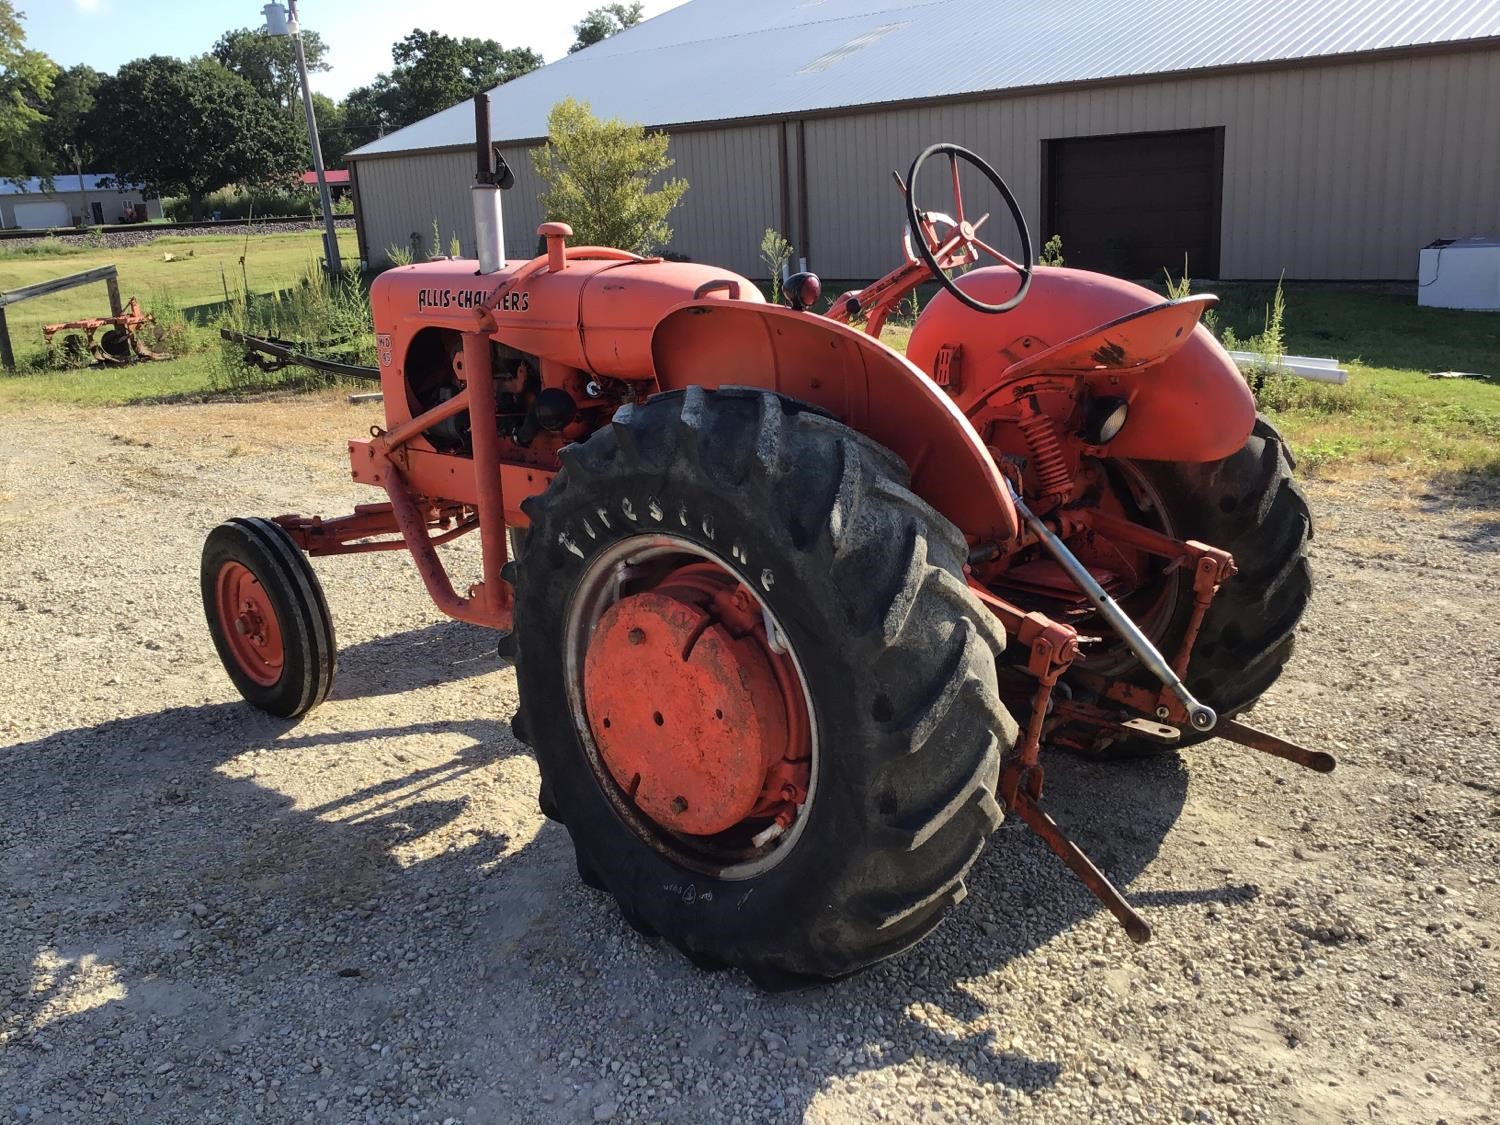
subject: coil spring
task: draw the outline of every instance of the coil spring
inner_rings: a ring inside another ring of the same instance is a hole
[[[1062,447],[1051,419],[1039,410],[1033,410],[1020,420],[1019,424],[1031,454],[1041,497],[1065,496],[1071,491],[1072,479]]]

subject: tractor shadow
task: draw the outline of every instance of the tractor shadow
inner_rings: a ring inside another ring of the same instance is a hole
[[[211,1109],[234,1120],[263,1112],[258,1093],[223,1077],[226,1050],[286,1076],[286,1111],[328,1095],[334,1118],[364,1117],[369,1107],[337,1101],[360,1077],[298,1072],[308,1041],[403,1042],[417,1021],[440,1020],[452,1032],[427,1050],[424,1064],[446,1076],[437,1087],[409,1087],[428,1115],[569,1122],[628,1095],[623,1075],[682,1072],[672,1103],[632,1103],[661,1120],[701,1121],[723,1106],[717,1074],[740,1067],[778,1076],[737,1110],[748,1120],[801,1121],[820,1093],[856,1085],[862,1072],[937,1066],[1020,1097],[1053,1087],[1065,1064],[1034,1049],[1034,1018],[1071,1018],[1054,1010],[1067,991],[1039,993],[1037,972],[1012,968],[1081,923],[1093,930],[1072,982],[1083,988],[1131,952],[1096,902],[1017,820],[1002,826],[971,873],[969,898],[917,949],[841,983],[783,995],[762,994],[737,973],[700,973],[666,944],[629,931],[609,898],[579,884],[567,834],[534,814],[530,755],[497,715],[452,719],[474,699],[467,679],[498,668],[492,632],[445,623],[346,649],[333,701],[299,725],[272,719],[238,702],[178,707],[58,733],[0,750],[0,914],[11,937],[0,945],[0,1043],[12,1060],[6,1084],[20,1102],[59,1102],[79,1053],[102,1037],[137,1046],[148,1063],[120,1091],[114,1117],[195,1120]],[[1049,764],[1048,807],[1103,869],[1124,888],[1154,859],[1187,794],[1187,772],[1173,757],[1107,766],[1055,756]],[[434,706],[431,720],[370,723],[396,692],[447,686],[465,694]],[[1246,887],[1203,886],[1136,896],[1161,926],[1179,906],[1246,897]],[[190,1046],[170,1049],[171,1074],[153,1075],[159,1026]],[[371,760],[352,781],[341,767],[353,745]],[[290,768],[299,776],[295,801],[274,784]]]
[[[1434,476],[1418,496],[1423,512],[1444,516],[1451,521],[1452,537],[1481,549],[1500,550],[1500,453],[1491,462],[1473,469],[1448,471]]]
[[[418,629],[366,641],[339,651],[337,672],[330,699],[349,700],[398,695],[421,688],[435,687],[490,673],[509,664],[497,656],[498,635],[494,630],[447,619]]]

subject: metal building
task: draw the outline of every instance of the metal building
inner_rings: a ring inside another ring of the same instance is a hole
[[[147,198],[142,188],[129,185],[117,186],[117,177],[110,174],[68,172],[54,177],[50,188],[38,177],[14,181],[0,180],[0,228],[69,229],[83,226],[138,222],[163,218],[161,200],[155,197]]]
[[[695,0],[495,90],[491,107],[496,139],[518,179],[505,201],[507,249],[531,256],[541,215],[528,149],[544,140],[548,108],[566,96],[590,101],[595,112],[664,129],[689,192],[671,217],[673,251],[758,276],[761,234],[776,226],[826,278],[870,279],[891,266],[903,220],[891,174],[933,140],[957,141],[986,156],[1011,183],[1039,240],[1059,233],[1068,263],[1140,277],[1187,262],[1195,278],[1415,279],[1420,248],[1435,239],[1500,233],[1500,0],[1219,0],[1207,7],[1160,0]],[[433,222],[474,253],[467,186],[472,177],[472,110],[461,104],[350,153],[363,257],[380,262],[389,247],[429,243]]]

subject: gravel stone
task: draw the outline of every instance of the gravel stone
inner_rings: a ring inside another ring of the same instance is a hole
[[[295,725],[250,711],[225,678],[203,625],[197,575],[203,535],[230,515],[343,512],[377,495],[350,487],[343,443],[382,418],[332,395],[277,402],[112,409],[43,407],[0,414],[0,1122],[365,1122],[646,1121],[730,1123],[884,1121],[1495,1121],[1500,1018],[1495,999],[1500,776],[1500,497],[1491,485],[1422,485],[1383,476],[1313,482],[1315,595],[1289,672],[1247,721],[1338,755],[1341,767],[1326,778],[1221,742],[1138,762],[1104,765],[1048,754],[1046,807],[1152,922],[1154,940],[1137,947],[1024,825],[1008,819],[972,871],[967,900],[918,948],[837,985],[768,997],[735,973],[707,974],[625,925],[611,901],[579,883],[567,834],[537,813],[535,763],[507,727],[517,690],[492,634],[439,617],[406,556],[371,554],[317,560],[342,647],[333,698]],[[444,549],[458,584],[478,576],[477,544],[465,538]]]

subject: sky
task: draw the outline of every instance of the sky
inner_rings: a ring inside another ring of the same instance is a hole
[[[505,47],[530,47],[550,62],[563,56],[574,39],[573,25],[604,0],[297,0],[302,27],[317,31],[329,48],[326,60],[333,69],[310,76],[313,89],[337,100],[391,66],[390,46],[417,27],[456,36],[494,38]],[[224,30],[263,26],[262,0],[18,0],[28,46],[45,52],[63,67],[83,62],[101,71],[112,71],[131,59],[158,53],[186,57],[207,52]],[[680,5],[687,0],[645,0],[647,18]]]

